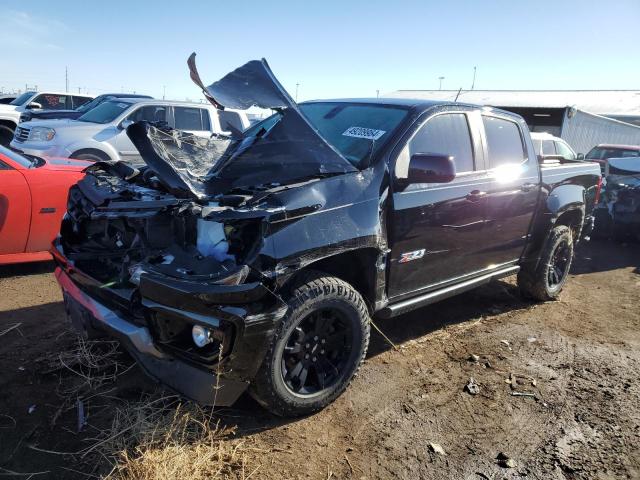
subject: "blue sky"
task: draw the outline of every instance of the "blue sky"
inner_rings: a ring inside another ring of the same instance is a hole
[[[0,88],[5,90],[37,85],[41,89],[65,90],[65,69],[68,65],[71,89],[101,93],[123,89],[161,97],[165,84],[167,99],[202,98],[189,78],[185,59],[196,50],[200,73],[206,85],[250,59],[264,57],[292,96],[299,82],[299,99],[368,96],[400,89],[438,89],[438,76],[444,76],[443,89],[470,88],[474,66],[478,66],[476,89],[640,89],[639,44],[640,0],[580,1],[416,1],[400,2],[378,1],[227,1],[111,1],[98,3],[73,1],[58,2],[33,0],[19,2],[0,0],[0,42],[3,52],[0,59]]]

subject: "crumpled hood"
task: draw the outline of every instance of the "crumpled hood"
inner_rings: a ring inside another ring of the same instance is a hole
[[[353,172],[358,170],[320,135],[275,77],[264,59],[250,61],[207,87],[201,81],[195,65],[195,53],[188,60],[191,77],[196,84],[202,88],[207,99],[220,110],[227,108],[244,109],[254,106],[279,111],[280,118],[269,128],[257,131],[250,129],[251,135],[238,132],[232,137],[214,134],[210,139],[203,139],[194,135],[141,122],[128,126],[127,133],[145,162],[172,193],[202,200],[210,196],[238,188],[269,184],[283,184],[317,176]]]

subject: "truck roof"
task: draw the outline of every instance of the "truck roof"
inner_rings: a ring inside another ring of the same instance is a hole
[[[444,105],[457,105],[478,108],[488,112],[499,112],[502,114],[517,118],[521,118],[520,116],[512,112],[493,107],[445,100],[414,99],[410,98],[397,98],[382,97],[378,98],[347,98],[331,99],[311,100],[300,103],[357,103],[396,106],[406,107],[419,113],[435,106]]]
[[[598,143],[597,148],[601,148],[622,149],[639,151],[640,149],[640,145],[636,145],[614,144],[599,144]]]

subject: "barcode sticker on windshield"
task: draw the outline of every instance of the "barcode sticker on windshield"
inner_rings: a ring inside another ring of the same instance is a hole
[[[358,127],[354,126],[347,129],[342,135],[345,136],[375,140],[379,139],[383,135],[387,132],[386,131],[368,128],[362,127]]]

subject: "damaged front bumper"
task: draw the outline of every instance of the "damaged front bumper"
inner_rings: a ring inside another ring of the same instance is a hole
[[[134,357],[147,374],[181,394],[204,405],[230,406],[245,391],[261,364],[273,335],[277,323],[287,312],[287,305],[263,284],[258,282],[236,285],[221,285],[190,282],[157,275],[142,274],[139,287],[133,291],[118,291],[109,288],[75,268],[66,258],[62,247],[57,240],[52,249],[57,265],[55,276],[62,289],[66,311],[75,327],[85,333],[104,332],[117,339]],[[190,339],[182,337],[182,343],[163,341],[163,329],[180,327],[184,325],[189,333],[192,325],[200,325],[216,333],[220,341],[216,343],[217,347],[206,354],[200,354],[194,346],[183,348]]]

